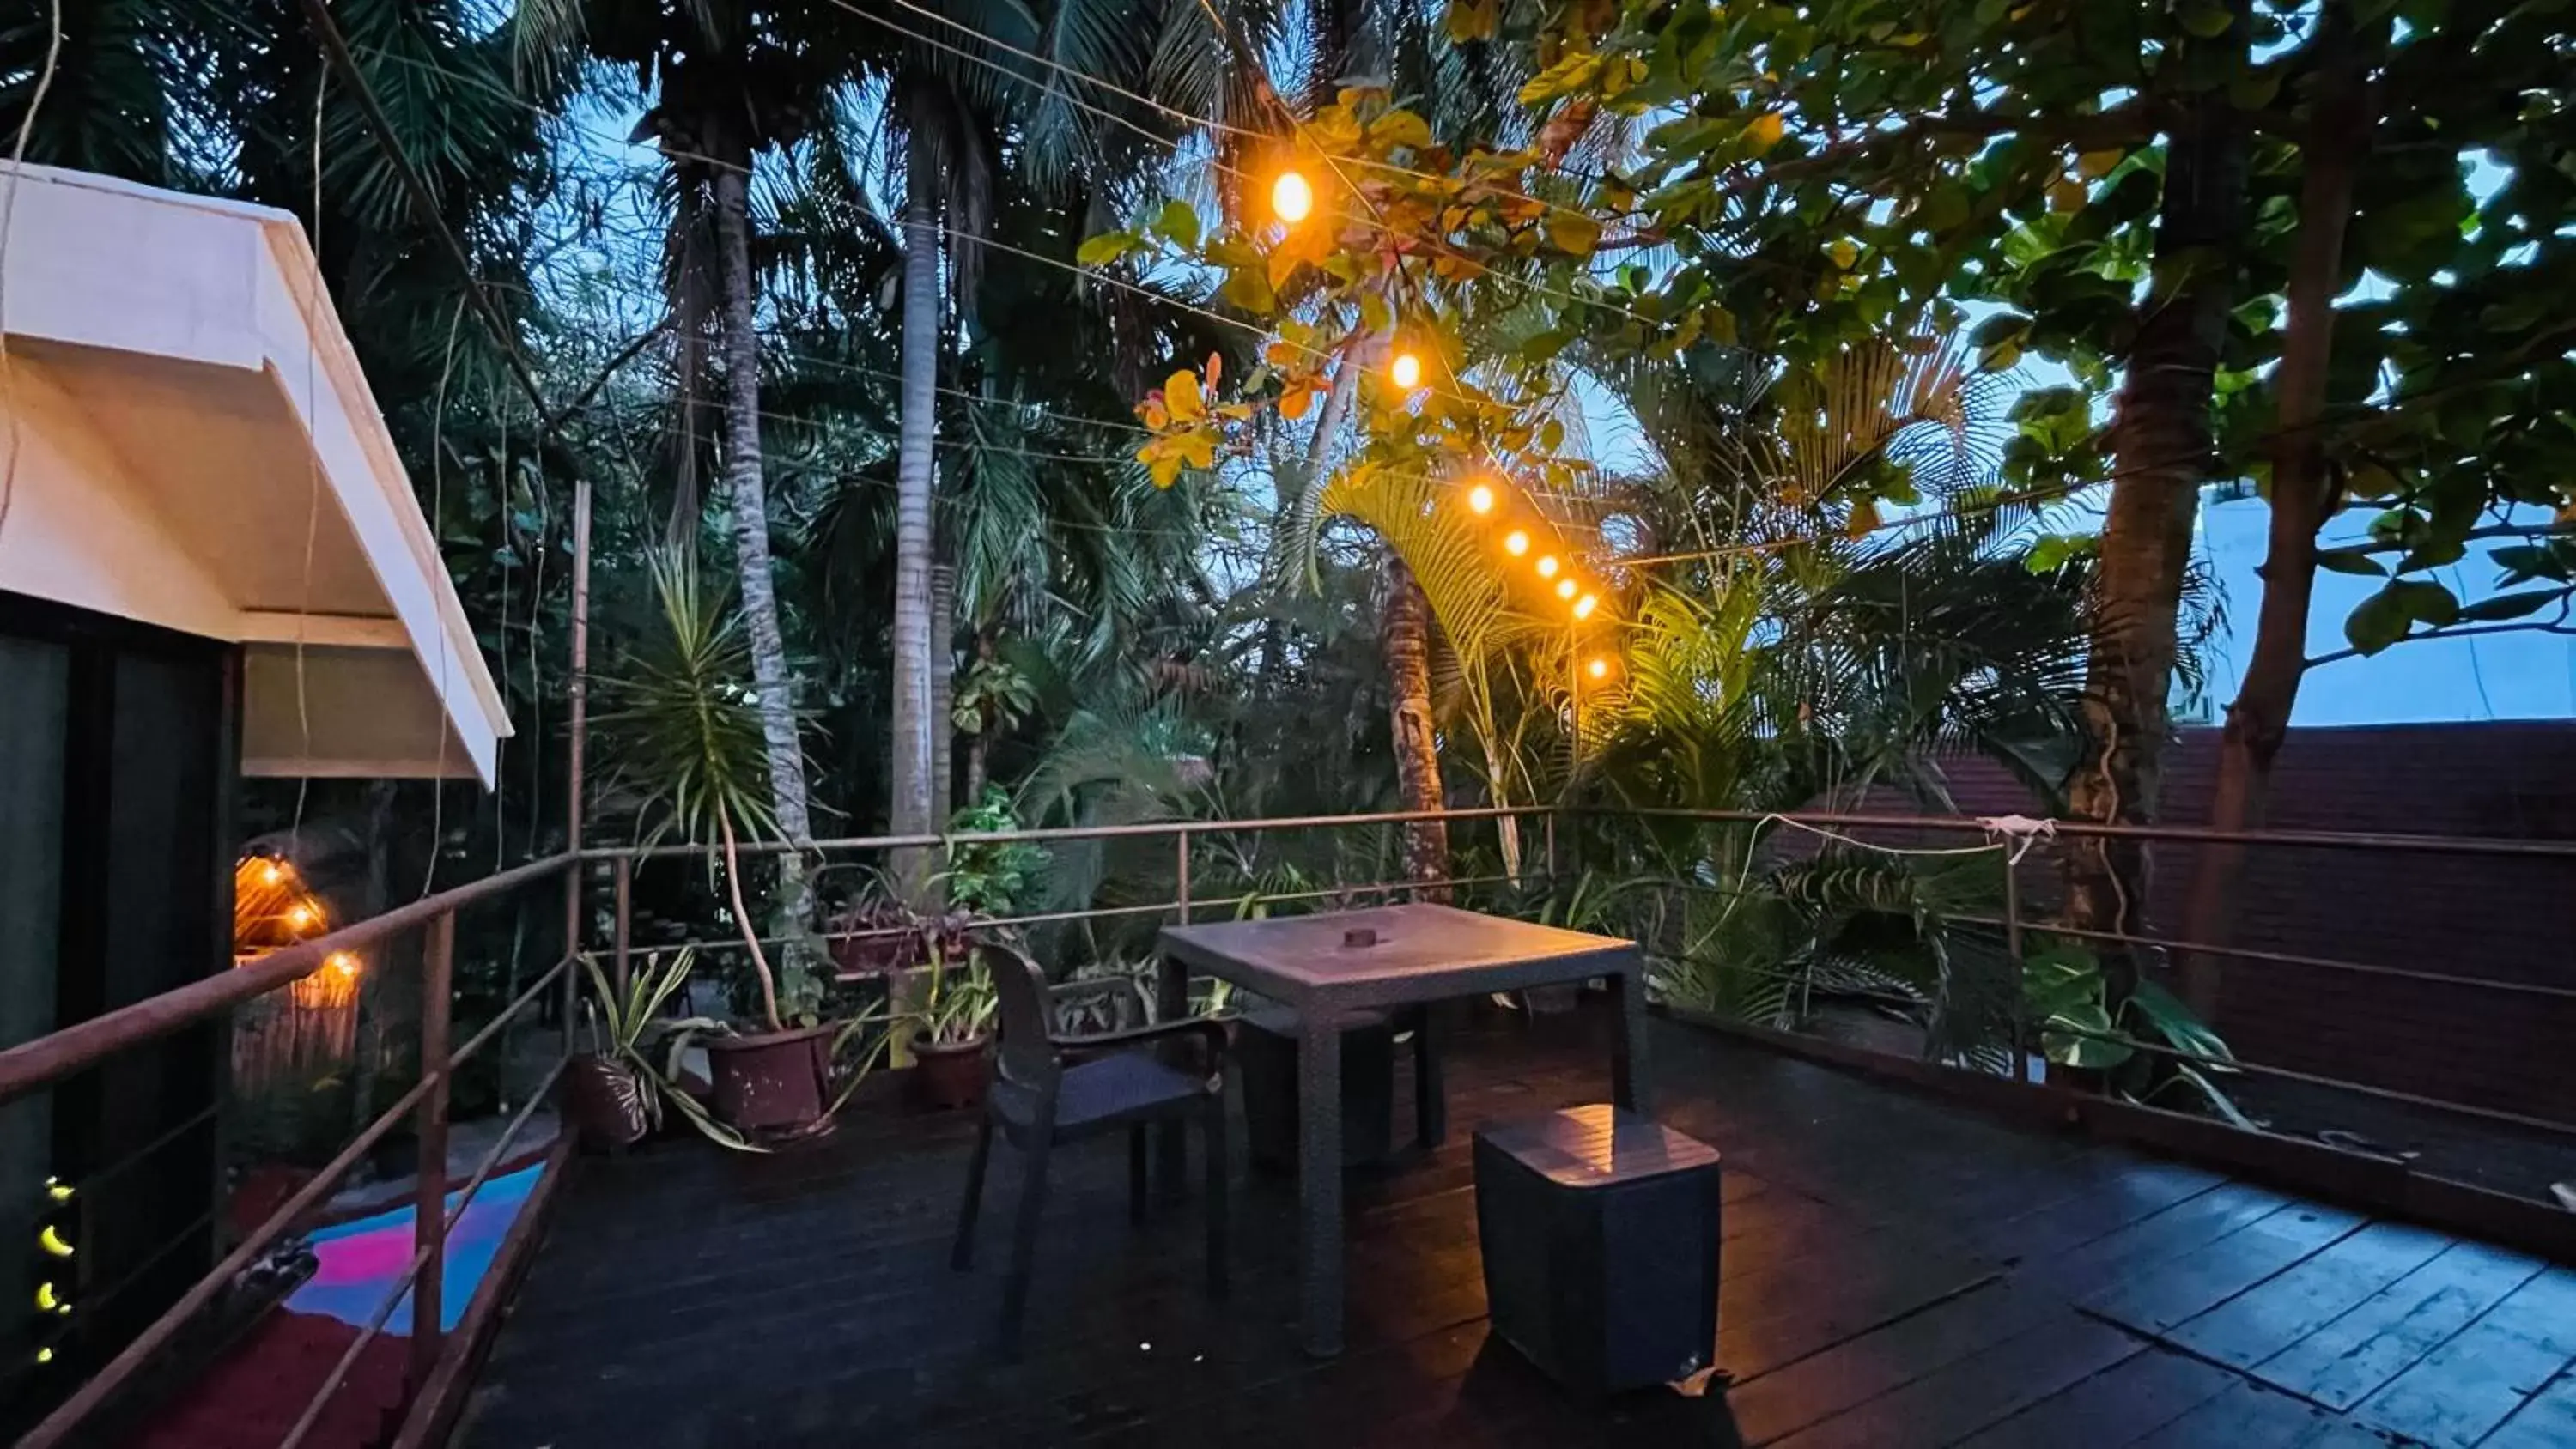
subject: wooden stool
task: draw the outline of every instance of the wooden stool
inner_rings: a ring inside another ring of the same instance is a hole
[[[1577,1392],[1597,1395],[1673,1382],[1709,1366],[1716,1341],[1720,1230],[1720,1157],[1713,1148],[1645,1119],[1599,1104],[1478,1130],[1473,1149],[1478,1224],[1492,1329],[1548,1374]]]

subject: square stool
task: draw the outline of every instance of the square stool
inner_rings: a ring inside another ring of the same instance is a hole
[[[1710,1365],[1716,1344],[1720,1235],[1720,1157],[1713,1148],[1649,1120],[1598,1104],[1478,1130],[1472,1150],[1481,1252],[1492,1330],[1570,1390],[1594,1396],[1674,1382]]]

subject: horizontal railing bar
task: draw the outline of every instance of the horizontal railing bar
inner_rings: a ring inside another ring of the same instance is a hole
[[[214,1267],[20,1441],[16,1449],[49,1449],[63,1442],[83,1420],[154,1354],[229,1281],[325,1196],[368,1150],[409,1114],[430,1089],[433,1080],[425,1075],[280,1205]]]
[[[1093,826],[1045,827],[946,834],[897,835],[818,839],[801,848],[809,852],[937,848],[953,844],[999,844],[1233,834],[1385,825],[1432,821],[1471,821],[1551,814],[1559,808],[1550,804],[1444,810],[1210,821],[1188,820]],[[590,847],[581,852],[585,861],[706,856],[723,852],[721,843]],[[792,848],[782,841],[741,842],[736,848],[740,854],[777,854]]]
[[[544,991],[555,983],[560,974],[571,965],[571,957],[559,961],[451,1054],[448,1068],[451,1073],[466,1063],[492,1037],[509,1023]],[[572,1033],[572,1025],[568,1022],[565,1029],[568,1040]]]
[[[177,1031],[308,976],[337,952],[370,946],[446,913],[508,893],[517,886],[561,872],[573,863],[572,855],[561,854],[507,870],[352,924],[318,938],[278,949],[250,964],[229,969],[0,1051],[0,1105],[71,1075],[123,1049]]]
[[[558,1057],[552,1065],[543,1081],[531,1092],[483,1158],[458,1194],[454,1208],[446,1211],[441,1230],[442,1239],[451,1231],[507,1153],[537,1107],[542,1104],[569,1064],[569,1057]],[[558,1132],[571,1130],[569,1119],[559,1120]]]
[[[413,1290],[436,1245],[424,1244],[417,1249],[406,1269],[395,1279],[373,1315],[334,1364],[286,1435],[280,1440],[277,1449],[298,1449],[326,1409],[329,1400],[340,1390],[361,1354],[372,1343],[404,1296]]]
[[[2188,825],[2136,825],[2070,820],[2049,820],[2055,835],[2131,839],[2153,842],[2239,845],[2561,859],[2576,859],[2576,841],[2368,832],[2222,830]],[[1703,820],[1712,822],[1758,824],[1768,820],[1841,829],[1931,830],[1958,833],[1987,833],[1982,818],[1841,813],[1774,812],[1648,807],[1575,805],[1560,808],[1574,814]]]
[[[2080,928],[2043,921],[2026,921],[2022,927],[2029,932],[2128,945],[2149,946],[2184,955],[2219,955],[2273,964],[2397,978],[2444,986],[2458,986],[2559,1000],[2576,1000],[2576,988],[2458,975],[2230,945],[2188,942],[2170,938]],[[1960,914],[1947,917],[1951,920],[1999,927],[2007,924],[1999,917]]]
[[[220,1110],[220,1104],[211,1104],[120,1159],[72,1184],[77,1192],[92,1192],[196,1128],[214,1119]]]

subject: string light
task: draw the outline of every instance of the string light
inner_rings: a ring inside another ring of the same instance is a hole
[[[1530,536],[1523,530],[1514,529],[1505,536],[1503,542],[1506,552],[1516,557],[1526,554],[1530,546]]]
[[[283,871],[277,860],[271,859],[263,862],[260,875],[262,884],[273,887],[279,885],[283,878]]]
[[[362,967],[359,959],[353,952],[342,951],[332,953],[326,960],[326,967],[344,979],[356,977]]]
[[[1559,560],[1553,555],[1542,555],[1536,560],[1535,568],[1541,578],[1554,578],[1560,570]]]
[[[314,920],[314,908],[307,902],[298,902],[288,909],[287,916],[290,924],[299,929],[309,926]]]
[[[1301,173],[1292,169],[1282,172],[1274,182],[1271,193],[1273,213],[1283,222],[1293,225],[1303,221],[1311,212],[1314,198],[1311,186]]]
[[[1596,657],[1589,662],[1588,669],[1589,675],[1596,681],[1605,679],[1609,672],[1609,663],[1606,658]]]
[[[1493,490],[1488,484],[1478,483],[1471,488],[1467,495],[1467,503],[1472,512],[1480,515],[1490,513],[1495,503],[1495,495]]]
[[[1560,599],[1571,601],[1576,595],[1579,590],[1574,578],[1568,577],[1558,581],[1555,592]]]
[[[1392,360],[1389,370],[1390,379],[1399,388],[1410,390],[1418,386],[1421,376],[1421,361],[1415,354],[1408,351],[1397,353]]]
[[[1594,595],[1584,594],[1574,605],[1573,614],[1577,620],[1587,619],[1597,606],[1597,599]]]

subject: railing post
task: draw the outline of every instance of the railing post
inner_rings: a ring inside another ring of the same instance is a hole
[[[632,856],[621,855],[616,858],[613,868],[614,886],[613,957],[614,981],[620,992],[625,991],[630,981],[631,963],[631,909],[633,874]]]
[[[427,1088],[417,1108],[418,1157],[415,1196],[415,1251],[425,1259],[413,1289],[410,1384],[415,1393],[426,1383],[440,1356],[443,1331],[443,1290],[452,965],[455,922],[453,912],[442,912],[426,924],[420,1038],[421,1069]]]
[[[2004,853],[2003,903],[2008,962],[2012,977],[2010,984],[2012,1008],[2011,1046],[2014,1079],[2027,1082],[2029,1075],[2026,1036],[2027,1004],[2025,990],[2024,952],[2015,853],[2007,848]]]
[[[564,960],[576,962],[582,949],[584,863],[577,857],[567,866],[565,888]],[[559,1010],[566,1056],[574,1049],[580,972],[576,964],[564,971]]]
[[[1558,875],[1557,854],[1557,809],[1551,808],[1544,817],[1546,864],[1546,875],[1550,888],[1554,886]]]
[[[1185,827],[1175,834],[1176,860],[1176,899],[1179,924],[1190,924],[1192,915],[1190,834]]]

